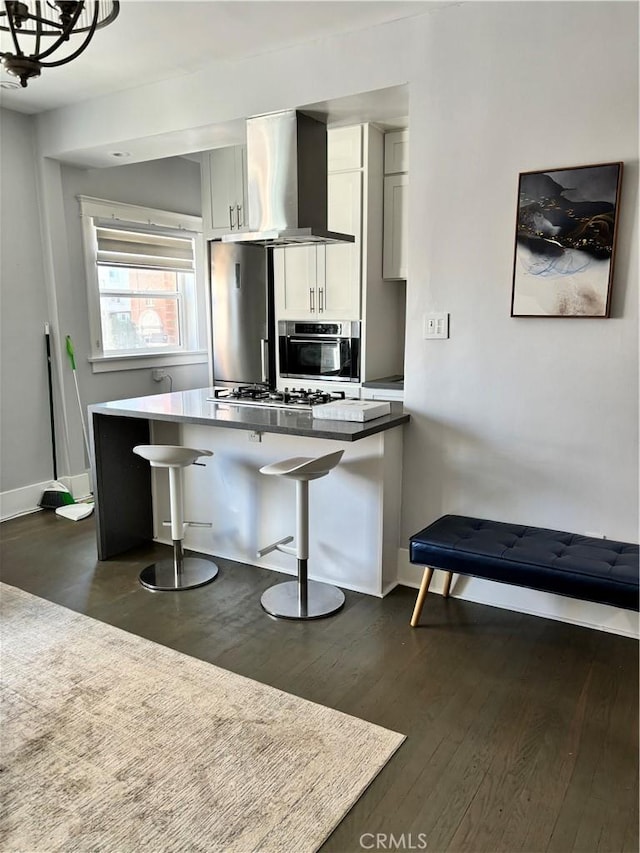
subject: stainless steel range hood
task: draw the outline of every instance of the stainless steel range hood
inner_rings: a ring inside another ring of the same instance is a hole
[[[291,110],[250,118],[247,122],[247,150],[249,229],[224,235],[221,242],[245,243],[269,246],[342,243],[354,243],[354,236],[329,231],[327,227],[327,136],[325,124],[295,110]]]

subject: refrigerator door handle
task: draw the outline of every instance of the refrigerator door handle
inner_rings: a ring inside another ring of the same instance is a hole
[[[262,382],[266,383],[269,381],[268,372],[268,340],[263,338],[261,340],[261,362],[262,378]]]
[[[241,285],[241,264],[236,262],[235,267],[235,285],[236,289],[240,289]]]

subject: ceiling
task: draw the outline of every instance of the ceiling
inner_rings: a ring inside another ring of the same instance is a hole
[[[121,0],[120,15],[112,24],[97,32],[86,51],[67,65],[43,70],[41,77],[30,81],[27,88],[4,88],[7,84],[15,86],[15,81],[3,69],[0,79],[0,106],[26,113],[38,113],[139,86],[196,72],[214,63],[238,60],[283,49],[291,46],[412,16],[451,4],[432,0],[338,0],[262,0],[258,2],[205,0]],[[1,50],[11,49],[8,33],[1,32],[0,37]]]

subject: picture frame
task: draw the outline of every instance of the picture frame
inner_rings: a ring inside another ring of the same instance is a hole
[[[609,318],[623,162],[600,164],[523,172],[519,174],[511,306],[511,317],[560,317]]]

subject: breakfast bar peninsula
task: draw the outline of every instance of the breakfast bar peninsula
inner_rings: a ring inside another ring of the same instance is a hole
[[[213,524],[211,528],[193,527],[186,531],[185,548],[290,574],[295,573],[291,560],[277,551],[258,559],[257,552],[264,544],[291,534],[295,495],[290,483],[258,473],[261,466],[290,457],[317,456],[340,449],[345,451],[340,463],[330,476],[312,483],[310,493],[311,511],[309,577],[380,597],[396,585],[402,473],[402,426],[410,420],[400,403],[392,403],[390,413],[364,422],[318,419],[311,411],[262,406],[244,406],[231,401],[212,400],[213,387],[95,404],[89,407],[91,431],[99,559],[104,560],[154,539],[170,543],[163,521],[169,518],[169,499],[166,472],[151,467],[132,451],[137,444],[176,444],[214,451],[204,467],[191,467],[186,471],[184,489],[185,519]]]

